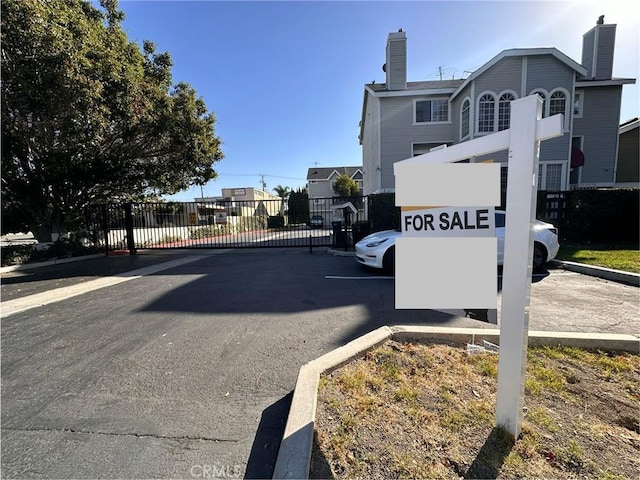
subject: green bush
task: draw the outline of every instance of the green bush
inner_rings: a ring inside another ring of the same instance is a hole
[[[559,228],[560,240],[568,242],[577,242],[582,244],[597,243],[613,245],[618,244],[627,244],[638,245],[639,241],[640,221],[640,189],[616,189],[614,190],[578,190],[563,192],[565,198],[563,207],[560,199],[556,205],[547,205],[546,196],[547,192],[539,192],[537,214],[540,219],[548,220]],[[555,216],[552,212],[552,208],[557,206],[561,209]]]
[[[217,227],[214,225],[213,225],[192,229],[189,230],[189,238],[193,240],[198,239],[202,239],[214,237],[216,235]]]
[[[286,217],[282,216],[277,215],[279,216],[269,216],[267,222],[267,227],[271,229],[272,228],[284,228],[285,224],[285,218]]]
[[[2,266],[6,266],[60,259],[100,253],[102,249],[96,246],[87,246],[83,244],[80,238],[76,239],[62,238],[53,243],[47,248],[36,248],[35,245],[14,245],[0,248],[1,260]]]
[[[160,244],[164,244],[178,242],[183,240],[181,236],[164,235],[159,239],[157,243]]]
[[[373,194],[368,197],[369,205],[369,216],[372,232],[395,229],[401,228],[401,216],[400,207],[395,206],[395,193],[383,193],[381,194]]]

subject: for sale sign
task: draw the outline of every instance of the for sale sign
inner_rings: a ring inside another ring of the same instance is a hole
[[[401,224],[403,236],[410,237],[492,237],[495,233],[495,221],[494,206],[490,207],[402,207],[401,211],[402,219]]]

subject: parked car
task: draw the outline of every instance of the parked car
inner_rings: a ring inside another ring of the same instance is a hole
[[[355,258],[360,264],[377,269],[381,269],[393,273],[395,265],[395,239],[402,235],[401,230],[389,230],[373,233],[365,237],[355,245],[356,254]],[[537,220],[535,220],[533,226],[534,243],[533,264],[534,271],[541,268],[546,263],[556,257],[559,247],[557,229],[554,225]],[[495,210],[495,232],[498,242],[498,265],[502,265],[504,260],[504,241],[506,212]]]
[[[310,226],[313,228],[320,228],[324,226],[324,220],[323,216],[319,215],[313,215],[310,220]]]

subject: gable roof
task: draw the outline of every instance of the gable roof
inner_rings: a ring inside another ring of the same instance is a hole
[[[505,58],[511,57],[543,55],[551,55],[584,77],[588,73],[584,67],[554,47],[546,48],[519,48],[504,50],[472,73],[458,88],[451,97],[451,101],[471,82],[500,61]]]
[[[636,129],[640,126],[640,118],[636,117],[622,123],[619,128],[619,134],[627,133],[629,131]]]
[[[362,167],[358,166],[347,166],[345,167],[316,167],[308,169],[307,180],[328,180],[335,173],[338,175],[346,175],[351,178],[358,172],[362,173]]]

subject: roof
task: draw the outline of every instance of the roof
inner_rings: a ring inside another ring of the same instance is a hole
[[[597,87],[618,86],[626,84],[635,84],[636,80],[632,78],[625,78],[613,77],[610,79],[605,79],[597,80],[589,78],[581,78],[577,79],[576,83],[576,87]]]
[[[446,88],[456,88],[462,84],[465,81],[461,79],[453,80],[439,80],[431,81],[411,82],[407,82],[407,86],[406,90],[414,91],[419,90],[439,89]],[[374,83],[370,83],[365,85],[375,92],[387,91],[385,83],[378,84]],[[398,92],[396,89],[394,92]]]
[[[620,126],[619,130],[619,134],[622,134],[637,128],[640,126],[640,118],[636,117],[622,123]]]
[[[340,175],[346,175],[351,178],[358,172],[362,173],[362,166],[346,166],[344,167],[319,167],[309,168],[307,175],[307,180],[327,180],[331,177],[334,172]]]
[[[451,97],[451,101],[471,82],[476,78],[503,59],[510,57],[544,55],[551,55],[574,70],[581,75],[585,75],[588,73],[584,67],[554,47],[545,47],[541,48],[519,48],[504,50],[490,60],[472,73],[456,91]]]

